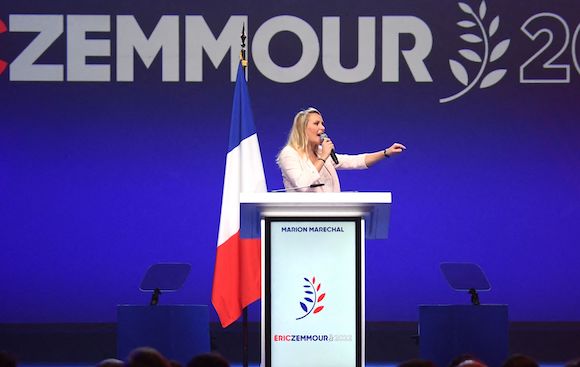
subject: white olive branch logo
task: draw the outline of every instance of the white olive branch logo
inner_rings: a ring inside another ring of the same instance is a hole
[[[471,49],[467,48],[459,50],[458,53],[464,58],[469,61],[481,64],[478,72],[474,79],[470,81],[466,68],[458,61],[451,59],[449,61],[450,68],[454,76],[465,88],[459,92],[451,96],[439,100],[440,104],[452,101],[459,98],[468,92],[481,81],[479,85],[480,89],[491,87],[500,81],[506,73],[507,69],[497,69],[488,73],[481,79],[488,65],[502,57],[509,47],[510,39],[505,39],[494,46],[490,54],[490,41],[499,28],[500,17],[496,16],[489,24],[489,30],[484,26],[483,22],[487,12],[487,8],[485,0],[480,3],[478,14],[468,4],[460,2],[458,4],[461,10],[472,17],[474,21],[468,20],[463,20],[457,23],[458,26],[468,31],[477,26],[482,36],[471,33],[465,33],[460,36],[461,39],[468,43],[475,45],[483,42],[483,57],[479,54]]]

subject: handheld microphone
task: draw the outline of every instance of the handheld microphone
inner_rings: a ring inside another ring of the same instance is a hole
[[[330,155],[335,164],[338,164],[339,162],[334,149],[332,149]],[[320,135],[323,140],[326,139],[328,139],[328,137],[326,133],[323,133]]]
[[[287,188],[273,190],[270,192],[282,192],[293,191],[306,188],[313,188],[320,187],[326,185],[323,183],[317,183],[313,184],[299,187],[295,187]]]

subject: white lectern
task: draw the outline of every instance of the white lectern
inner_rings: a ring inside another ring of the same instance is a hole
[[[376,239],[387,239],[391,199],[391,193],[257,193],[240,195],[241,211],[241,236],[245,238],[261,237],[262,251],[262,274],[261,367],[315,366],[320,367],[361,367],[365,365],[364,268],[364,250],[365,238]]]

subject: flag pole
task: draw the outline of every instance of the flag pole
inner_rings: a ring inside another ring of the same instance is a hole
[[[242,317],[242,335],[243,363],[243,367],[249,367],[249,342],[248,331],[249,327],[248,320],[248,312],[247,306],[243,308]],[[245,31],[245,24],[243,24],[241,36],[241,46],[240,57],[242,66],[245,74],[247,69],[246,48],[245,50],[246,45],[245,42],[246,38]]]
[[[247,38],[245,34],[245,24],[243,24],[241,36],[241,48],[240,57],[242,66],[244,69],[244,71],[246,71],[248,63],[246,57],[246,46],[245,41]]]

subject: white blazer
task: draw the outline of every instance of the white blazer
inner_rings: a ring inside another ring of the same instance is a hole
[[[339,163],[335,165],[330,156],[326,161],[320,173],[306,155],[302,156],[293,147],[287,146],[282,149],[279,155],[277,161],[282,173],[284,187],[290,191],[315,192],[341,192],[340,185],[336,170],[341,169],[364,169],[368,168],[365,163],[366,154],[351,155],[343,154],[336,154],[338,159]],[[313,188],[307,186],[321,183],[325,185]]]

